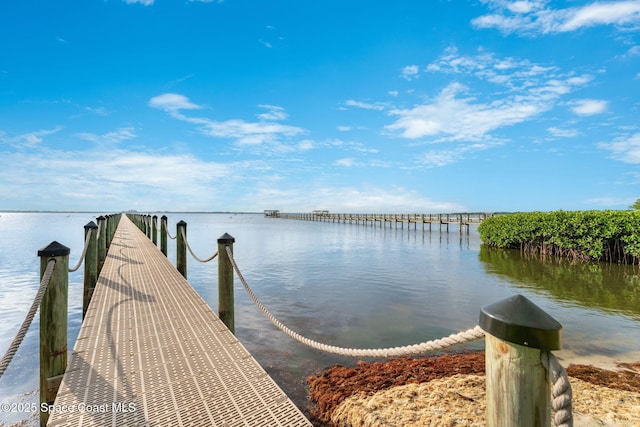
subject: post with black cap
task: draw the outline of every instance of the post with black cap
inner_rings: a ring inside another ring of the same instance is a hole
[[[153,244],[157,246],[157,236],[158,232],[157,221],[157,215],[153,215],[152,218],[152,240]]]
[[[100,216],[97,218],[98,222],[99,232],[97,245],[98,257],[98,267],[97,271],[99,275],[101,271],[106,258],[107,251],[107,247],[106,243],[107,239],[107,230],[106,219],[104,216]]]
[[[83,303],[82,318],[84,319],[91,298],[97,282],[98,272],[98,259],[97,236],[98,226],[92,221],[85,225],[85,240],[88,233],[91,233],[85,255],[84,266],[83,299]]]
[[[187,278],[187,262],[186,247],[187,225],[185,221],[182,220],[176,224],[176,267],[178,271],[182,274],[185,279]]]
[[[233,244],[236,239],[226,233],[218,239],[218,283],[219,305],[219,317],[232,333],[235,333],[234,322],[234,292],[233,267],[227,253],[226,248],[228,246],[233,254]]]
[[[160,235],[161,247],[161,251],[166,257],[167,255],[167,231],[168,233],[167,225],[168,219],[166,215],[161,216],[161,230]]]
[[[55,241],[37,252],[40,259],[40,274],[41,280],[46,270],[48,262],[52,259],[56,262],[40,305],[40,403],[52,404],[55,399],[63,375],[67,366],[67,326],[69,255],[71,249]],[[49,415],[48,411],[40,411],[40,421],[42,426],[46,425]]]
[[[514,296],[482,307],[480,314],[479,325],[486,333],[486,422],[489,427],[505,426],[536,427],[551,425],[551,388],[549,376],[541,361],[542,352],[561,349],[561,324],[521,294]]]

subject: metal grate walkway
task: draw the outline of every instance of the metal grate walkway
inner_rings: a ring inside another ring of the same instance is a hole
[[[112,243],[63,379],[48,422],[49,426],[310,426],[311,424],[161,252],[123,215]]]

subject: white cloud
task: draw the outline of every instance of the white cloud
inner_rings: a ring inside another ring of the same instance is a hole
[[[397,92],[399,91],[389,91],[388,94],[393,97],[397,97],[399,93]]]
[[[552,135],[556,137],[560,137],[569,138],[578,136],[581,133],[576,129],[566,129],[554,127],[551,127],[547,129]]]
[[[523,99],[508,98],[485,103],[476,102],[473,97],[461,98],[457,96],[467,88],[455,82],[445,88],[432,102],[416,106],[410,109],[398,109],[390,111],[390,115],[398,117],[394,123],[386,126],[385,129],[396,132],[400,132],[401,136],[412,139],[427,137],[444,136],[451,140],[460,140],[475,141],[483,139],[493,130],[521,122],[530,119],[549,108],[537,98]]]
[[[402,77],[408,80],[411,80],[418,75],[419,71],[419,67],[416,65],[408,65],[410,66],[406,66],[402,69],[401,76]]]
[[[177,112],[185,109],[189,110],[194,109],[200,109],[201,107],[197,105],[192,103],[188,98],[182,95],[173,93],[167,93],[151,98],[149,102],[149,106],[169,112]]]
[[[371,110],[381,111],[385,109],[386,108],[386,104],[378,102],[374,103],[370,103],[352,100],[348,100],[344,102],[346,106],[354,107]]]
[[[471,89],[455,80],[447,86],[434,98],[410,108],[389,110],[388,114],[396,119],[392,124],[386,125],[385,129],[408,139],[428,138],[429,142],[457,141],[476,142],[497,141],[493,131],[527,121],[554,107],[560,98],[592,80],[590,75],[576,76],[572,74],[562,74],[556,67],[546,67],[516,58],[497,58],[494,54],[482,51],[476,55],[468,56],[460,55],[456,48],[448,48],[441,57],[426,67],[426,71],[457,75],[463,78],[475,77],[480,80],[499,85],[492,93],[485,89],[482,93],[484,101],[466,93],[473,93]],[[445,163],[432,154],[434,164]],[[444,153],[448,159],[453,157],[449,154]],[[437,156],[442,156],[443,152],[438,152]]]
[[[546,6],[547,1],[522,1],[512,2],[504,0],[480,0],[496,12],[482,16],[472,20],[472,25],[478,28],[496,28],[506,34],[515,33],[533,35],[567,32],[600,25],[615,25],[621,27],[637,28],[640,24],[640,1],[636,0],[609,2],[604,3],[596,2],[583,6],[561,9],[553,9]]]
[[[339,166],[350,167],[351,167],[357,164],[354,158],[343,158],[336,161],[335,164]]]
[[[57,133],[64,128],[60,126],[56,126],[54,129],[46,130],[40,130],[11,137],[7,135],[4,131],[0,131],[0,143],[5,143],[17,148],[32,148],[40,144],[44,141],[43,137]]]
[[[272,153],[279,153],[292,151],[296,150],[296,145],[289,145],[282,143],[282,139],[292,138],[306,132],[303,128],[281,124],[276,121],[288,118],[283,108],[278,106],[263,104],[258,106],[269,111],[258,115],[259,122],[250,122],[240,119],[233,119],[221,121],[200,117],[188,117],[180,111],[184,109],[190,110],[202,108],[198,105],[193,103],[185,96],[178,94],[165,94],[151,98],[149,106],[163,110],[176,119],[199,126],[198,131],[203,134],[211,137],[233,139],[239,147],[257,147],[269,143],[269,147],[262,147]]]
[[[353,128],[350,126],[338,126],[336,127],[338,131],[345,132],[349,131]]]
[[[288,118],[288,115],[284,112],[284,108],[279,106],[269,105],[264,104],[258,106],[268,110],[268,112],[260,114],[257,117],[262,120],[267,121],[271,121],[284,120]]]
[[[586,116],[591,115],[600,114],[606,111],[608,105],[607,101],[602,100],[586,99],[578,100],[571,103],[572,106],[571,111],[576,114]]]
[[[597,144],[601,148],[610,151],[612,158],[619,160],[625,163],[636,164],[640,164],[640,133],[637,133],[628,137],[617,138],[613,142],[607,143],[603,143]]]
[[[445,201],[435,201],[415,191],[399,186],[394,186],[385,188],[365,185],[358,187],[350,186],[340,187],[290,188],[283,189],[275,187],[272,183],[257,185],[255,190],[247,195],[247,199],[260,206],[275,206],[279,209],[286,211],[311,211],[315,209],[327,209],[334,212],[349,212],[358,213],[381,212],[448,212],[465,211],[465,207],[459,204]]]
[[[190,155],[177,155],[121,150],[62,151],[43,149],[26,154],[16,153],[0,153],[0,162],[4,165],[0,170],[0,179],[3,183],[0,193],[0,199],[28,209],[84,209],[91,208],[113,210],[143,207],[166,209],[204,209],[216,195],[219,189],[240,175],[256,175],[252,166],[239,163],[226,164],[202,160]],[[167,194],[171,194],[170,205],[159,207],[157,200],[167,200]],[[47,182],[47,192],[42,191],[42,182]],[[88,199],[96,199],[95,203]]]
[[[430,150],[417,156],[416,159],[416,163],[421,167],[432,168],[445,166],[459,161],[467,155],[471,153],[482,151],[503,144],[499,141],[490,142],[469,144],[464,144],[453,148],[440,150]]]
[[[125,127],[114,130],[101,135],[97,135],[92,133],[80,133],[76,134],[77,137],[84,140],[98,144],[116,144],[121,142],[125,140],[132,139],[136,137],[133,127]]]
[[[125,0],[123,1],[127,4],[132,4],[139,3],[145,6],[153,5],[155,0]]]

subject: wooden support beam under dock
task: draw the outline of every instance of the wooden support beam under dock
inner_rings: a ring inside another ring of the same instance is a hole
[[[49,426],[310,426],[311,424],[156,246],[123,214],[111,244],[48,421]]]

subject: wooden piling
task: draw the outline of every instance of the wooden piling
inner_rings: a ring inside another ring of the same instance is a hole
[[[92,221],[85,225],[85,240],[88,233],[91,233],[85,254],[84,267],[83,305],[82,314],[83,321],[97,281],[98,275],[98,253],[97,236],[98,226]]]
[[[167,235],[168,231],[167,226],[167,221],[168,219],[166,215],[161,216],[161,230],[160,234],[161,246],[161,251],[166,257],[167,255]]]
[[[55,241],[37,252],[40,259],[40,274],[41,280],[51,257],[56,261],[49,283],[40,305],[40,403],[53,404],[63,375],[67,366],[68,302],[68,281],[69,257],[70,249]],[[40,426],[45,426],[49,416],[49,412],[40,410]]]
[[[233,277],[234,273],[233,268],[226,250],[227,245],[233,254],[233,244],[236,239],[226,233],[218,239],[218,283],[219,317],[231,332],[235,334],[234,319],[234,292],[233,287],[234,281]]]
[[[158,231],[157,224],[157,215],[153,215],[151,219],[152,225],[152,241],[157,247],[157,235]]]
[[[542,351],[557,350],[561,348],[561,325],[554,319],[522,295],[516,296],[485,306],[481,309],[479,325],[486,331],[486,421],[488,427],[547,427],[551,425],[551,388],[549,376],[541,361]]]
[[[98,257],[98,275],[101,271],[106,258],[106,238],[107,230],[106,219],[104,216],[100,216],[97,218],[98,222],[99,232],[97,245]]]
[[[187,223],[181,220],[176,226],[176,268],[182,275],[186,280],[187,276],[187,264],[186,245],[187,227]]]

